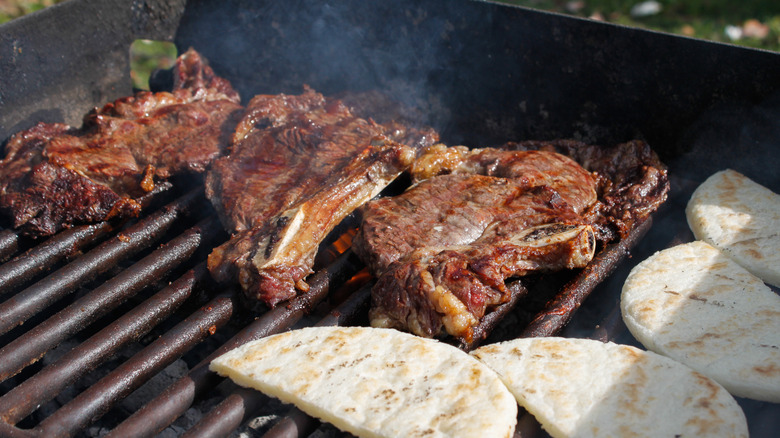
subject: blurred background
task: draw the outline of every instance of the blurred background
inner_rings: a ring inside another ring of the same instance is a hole
[[[780,51],[780,0],[652,0],[648,1],[632,0],[503,0],[503,2],[513,4],[629,26],[655,30],[702,39],[735,44],[774,51]]]
[[[499,0],[505,3],[635,27],[643,28],[714,41],[739,45],[771,51],[780,52],[780,0],[608,0]],[[155,68],[169,68],[176,55],[174,46],[168,44],[139,41],[131,49],[134,86],[140,89],[148,89],[148,73]],[[0,0],[0,24],[21,16],[67,0]]]

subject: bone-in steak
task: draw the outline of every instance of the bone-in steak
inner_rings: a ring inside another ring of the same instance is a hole
[[[468,244],[479,238],[490,224],[514,214],[516,198],[525,196],[527,189],[540,186],[548,186],[557,193],[558,205],[579,214],[596,201],[596,187],[594,178],[573,160],[557,153],[534,151],[511,152],[487,148],[470,151],[462,147],[447,148],[441,144],[429,148],[416,160],[411,169],[415,180],[428,179],[438,174],[483,175],[493,178],[435,178],[430,182],[414,187],[398,197],[377,199],[366,206],[361,227],[353,246],[357,254],[370,265],[373,273],[380,274],[393,262],[422,247],[460,245]]]
[[[313,261],[320,243],[334,227],[357,208],[372,198],[411,164],[416,152],[416,146],[430,144],[438,138],[431,130],[417,131],[417,135],[394,124],[384,125],[357,116],[340,100],[327,98],[308,88],[300,95],[260,95],[252,99],[232,141],[230,155],[216,161],[207,178],[207,195],[219,213],[224,225],[234,234],[230,240],[213,251],[208,260],[209,270],[220,281],[238,281],[246,295],[272,306],[296,295],[297,290],[306,290],[307,286],[303,279],[312,271]],[[401,144],[393,139],[408,141],[410,145]]]
[[[580,164],[596,178],[598,199],[584,214],[594,226],[600,241],[609,242],[623,238],[638,224],[642,222],[665,201],[670,187],[666,167],[648,144],[644,141],[634,140],[609,147],[587,144],[579,141],[562,139],[551,141],[530,141],[506,143],[501,149],[521,151],[553,151],[570,157]]]
[[[371,322],[376,326],[401,328],[422,336],[432,337],[443,332],[470,341],[472,330],[490,308],[506,301],[508,293],[504,280],[532,271],[582,267],[592,259],[596,242],[592,228],[579,214],[596,201],[595,181],[588,172],[571,159],[552,152],[511,152],[489,149],[471,151],[435,146],[422,155],[412,168],[416,177],[426,177],[443,172],[454,172],[448,175],[433,176],[417,184],[400,196],[373,201],[366,206],[362,225],[352,247],[379,278],[372,292]]]
[[[375,200],[365,206],[361,228],[353,243],[353,249],[367,263],[378,280],[372,291],[371,323],[376,326],[401,328],[422,336],[452,335],[470,344],[474,327],[491,309],[510,298],[504,280],[534,271],[545,271],[583,267],[592,259],[598,242],[608,242],[643,219],[665,199],[668,188],[665,170],[641,141],[622,145],[607,152],[577,142],[529,143],[510,145],[516,150],[451,148],[435,145],[420,156],[412,168],[415,185],[400,196]],[[585,162],[591,169],[586,170],[575,161],[554,150],[568,153]]]
[[[190,50],[178,58],[174,70],[174,89],[170,92],[140,92],[87,113],[82,128],[74,128],[61,124],[39,124],[12,137],[6,146],[6,156],[0,163],[0,208],[11,217],[15,226],[34,236],[48,235],[75,224],[137,215],[141,208],[136,198],[153,189],[155,182],[184,172],[203,172],[213,159],[221,154],[240,114],[239,96],[227,81],[215,75],[197,52]]]

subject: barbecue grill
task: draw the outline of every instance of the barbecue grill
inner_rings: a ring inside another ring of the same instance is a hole
[[[257,93],[299,93],[304,83],[325,94],[380,89],[421,110],[447,143],[489,147],[509,140],[571,138],[599,144],[613,144],[635,138],[646,139],[669,166],[673,192],[664,207],[623,240],[604,249],[586,270],[513,283],[514,300],[485,325],[486,343],[518,336],[564,334],[638,345],[622,324],[618,303],[619,290],[630,268],[657,250],[693,239],[682,212],[692,190],[712,172],[729,166],[777,192],[780,188],[780,55],[480,1],[252,1],[72,0],[4,25],[0,37],[0,140],[39,121],[78,124],[89,109],[130,93],[128,49],[139,37],[173,41],[181,51],[193,46],[207,58],[217,74],[230,80],[245,100]],[[365,324],[371,280],[349,249],[355,219],[347,219],[322,246],[307,293],[272,310],[244,304],[235,292],[211,281],[203,263],[208,252],[228,237],[205,199],[199,181],[180,179],[163,186],[144,200],[145,214],[135,221],[78,226],[45,240],[30,240],[7,228],[0,235],[0,435],[12,437],[95,435],[110,429],[110,436],[150,436],[175,423],[167,432],[195,436],[227,435],[279,407],[257,392],[237,388],[207,370],[208,360],[244,342],[294,327],[317,324]],[[740,399],[753,436],[773,436],[780,427],[780,405]],[[268,434],[274,436],[305,436],[320,425],[299,412],[282,410],[282,419]],[[187,366],[166,388],[144,395],[149,383],[169,376],[172,363]],[[517,428],[525,437],[542,434],[527,413]],[[205,413],[192,421],[195,406]]]

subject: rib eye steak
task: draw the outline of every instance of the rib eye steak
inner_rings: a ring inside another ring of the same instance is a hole
[[[491,309],[510,298],[504,280],[532,272],[584,267],[593,257],[598,241],[603,243],[620,235],[621,226],[633,226],[634,221],[642,220],[664,200],[668,189],[664,171],[653,154],[638,158],[615,161],[622,153],[632,155],[645,151],[642,142],[621,146],[610,152],[586,152],[593,147],[579,143],[556,143],[559,150],[582,148],[576,156],[598,172],[589,172],[571,158],[554,152],[553,144],[539,142],[509,145],[519,150],[450,148],[439,145],[430,148],[413,164],[412,173],[416,184],[399,196],[379,199],[366,204],[360,229],[353,243],[353,249],[368,265],[378,280],[372,291],[371,323],[376,326],[400,328],[427,337],[449,334],[470,344],[474,328]]]
[[[306,87],[301,95],[261,95],[253,97],[233,137],[229,155],[216,161],[206,180],[206,194],[219,213],[224,226],[233,234],[231,239],[214,250],[207,259],[211,275],[221,281],[237,281],[247,296],[273,306],[308,288],[303,279],[310,273],[319,244],[335,226],[358,207],[375,196],[411,164],[419,147],[434,143],[439,138],[431,129],[415,130],[396,123],[382,124],[357,116],[340,100],[326,97]]]
[[[202,172],[223,150],[240,114],[240,99],[228,81],[217,76],[196,51],[189,50],[178,58],[174,70],[174,86],[171,92],[139,92],[132,96],[119,99],[87,114],[80,129],[61,124],[38,124],[13,136],[7,143],[5,157],[0,163],[0,209],[12,219],[14,226],[33,236],[51,235],[74,224],[100,221],[112,218],[137,216],[141,208],[137,198],[153,189],[156,182],[186,172]]]
[[[573,160],[556,153],[532,151],[510,152],[493,149],[468,150],[464,148],[448,148],[437,145],[427,150],[411,169],[415,178],[426,178],[401,195],[375,200],[366,206],[361,227],[353,243],[354,250],[369,266],[378,279],[372,291],[371,322],[377,326],[402,328],[427,338],[444,332],[470,341],[472,330],[488,309],[505,301],[508,297],[505,279],[535,270],[551,270],[585,266],[595,252],[594,231],[579,214],[596,201],[595,179]]]

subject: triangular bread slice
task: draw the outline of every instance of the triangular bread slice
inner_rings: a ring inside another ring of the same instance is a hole
[[[516,423],[517,403],[495,373],[486,366],[455,347],[430,339],[425,339],[390,329],[358,327],[313,327],[283,333],[248,343],[213,360],[209,368],[241,385],[253,388],[296,406],[308,414],[328,422],[340,429],[362,437],[512,437]]]
[[[780,287],[780,215],[780,196],[767,188],[732,170],[723,170],[712,175],[694,191],[686,209],[688,223],[696,238],[709,243],[724,252],[742,266],[769,284]]]
[[[555,438],[572,437],[748,437],[748,430],[744,413],[731,395],[714,381],[668,358],[630,346],[585,339],[551,338],[524,338],[486,346],[473,351],[472,355],[495,370],[522,406],[534,416],[548,433]]]
[[[780,297],[760,280],[717,249],[704,242],[695,241],[658,252],[634,267],[623,286],[621,298],[622,317],[634,337],[649,349],[679,361],[717,381],[735,395],[767,401],[780,402]]]

